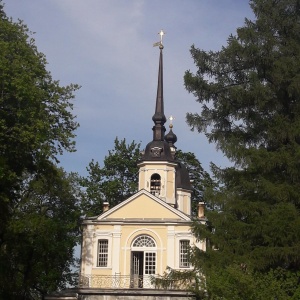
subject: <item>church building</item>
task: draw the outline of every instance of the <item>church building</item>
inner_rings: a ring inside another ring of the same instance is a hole
[[[163,92],[163,48],[162,40],[159,44],[160,51],[157,94],[154,114],[152,118],[154,124],[153,129],[153,139],[147,145],[138,164],[139,172],[138,192],[125,201],[110,209],[108,203],[104,203],[103,211],[101,215],[85,219],[82,224],[83,232],[80,275],[82,284],[92,288],[111,287],[116,279],[123,288],[153,288],[152,277],[163,275],[168,267],[177,270],[186,270],[192,268],[189,262],[188,255],[189,246],[196,246],[205,251],[205,241],[196,241],[190,230],[191,221],[191,198],[192,188],[188,172],[184,165],[176,159],[176,150],[175,143],[177,139],[170,123],[170,130],[166,135]],[[201,206],[199,217],[203,217],[203,205]]]
[[[166,117],[164,113],[163,84],[163,49],[162,38],[163,32],[161,31],[161,40],[158,44],[160,50],[157,93],[154,114],[152,118],[154,125],[152,129],[153,133],[153,138],[146,146],[139,163],[138,192],[110,209],[109,203],[104,202],[101,215],[84,219],[82,223],[82,236],[81,259],[79,279],[79,286],[59,293],[47,296],[46,300],[63,299],[113,300],[118,299],[186,299],[193,296],[187,292],[187,286],[175,286],[172,282],[166,286],[159,286],[156,279],[163,279],[169,268],[181,271],[192,269],[189,259],[188,252],[190,246],[196,246],[205,251],[206,241],[197,241],[191,232],[190,227],[192,223],[191,210],[191,201],[192,187],[187,169],[176,157],[176,149],[175,144],[177,138],[173,131],[171,122],[169,132],[165,134]],[[200,222],[205,222],[203,202],[198,205],[198,218]]]

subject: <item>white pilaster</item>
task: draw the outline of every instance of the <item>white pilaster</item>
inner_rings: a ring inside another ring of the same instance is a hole
[[[166,250],[167,256],[167,266],[171,267],[169,268],[173,268],[175,267],[174,262],[175,264],[175,243],[174,245],[175,231],[174,226],[168,226],[167,231],[167,252]]]
[[[121,247],[120,243],[121,239],[121,226],[119,225],[114,225],[112,249],[112,275],[117,274],[115,273],[120,273],[120,263]]]
[[[81,270],[82,274],[90,274],[92,273],[93,261],[93,234],[94,232],[89,227],[91,226],[87,226],[85,230],[84,236],[83,247],[82,255],[81,260]]]

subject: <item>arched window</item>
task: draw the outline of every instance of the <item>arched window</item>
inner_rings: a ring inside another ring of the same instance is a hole
[[[133,245],[133,247],[156,247],[154,240],[149,236],[147,235],[142,235],[138,237],[134,240]]]
[[[161,186],[161,178],[159,174],[156,173],[151,176],[150,192],[154,195],[158,196],[160,194]]]

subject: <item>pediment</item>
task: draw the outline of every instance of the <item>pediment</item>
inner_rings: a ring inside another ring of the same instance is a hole
[[[141,190],[135,194],[131,197],[104,213],[98,216],[97,220],[135,220],[145,220],[162,221],[166,220],[171,221],[191,221],[190,217],[178,210],[168,204],[161,199],[153,195],[145,190]]]

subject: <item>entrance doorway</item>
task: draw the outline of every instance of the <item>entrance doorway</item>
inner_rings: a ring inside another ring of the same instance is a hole
[[[152,288],[151,280],[151,276],[156,275],[156,245],[154,241],[150,236],[143,235],[135,239],[132,245],[131,258],[131,288]]]
[[[131,287],[136,288],[141,288],[143,287],[143,283],[144,267],[143,269],[144,261],[144,252],[140,251],[132,251],[131,254],[131,281],[133,286]]]

